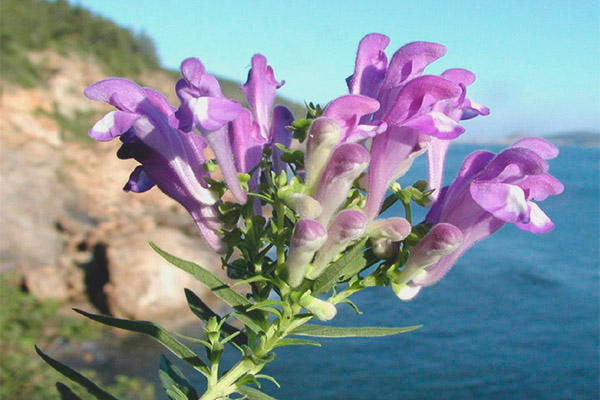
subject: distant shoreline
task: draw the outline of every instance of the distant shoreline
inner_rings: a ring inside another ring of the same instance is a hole
[[[593,147],[600,147],[600,132],[587,132],[572,132],[551,134],[540,136],[558,146],[570,146]],[[494,138],[471,138],[459,139],[455,142],[458,144],[499,145],[509,145],[524,137],[531,136],[526,134],[520,134]]]

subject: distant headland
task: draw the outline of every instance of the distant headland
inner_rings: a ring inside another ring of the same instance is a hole
[[[568,132],[560,132],[541,136],[558,146],[571,146],[594,147],[600,147],[600,131],[572,131]],[[522,132],[521,132],[497,138],[466,138],[457,142],[467,144],[491,144],[506,145],[511,144],[520,139],[532,135]]]

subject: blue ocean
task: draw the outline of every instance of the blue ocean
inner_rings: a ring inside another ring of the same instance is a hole
[[[281,383],[282,389],[273,388],[269,392],[280,399],[345,400],[374,399],[599,399],[599,208],[599,150],[592,148],[565,147],[551,165],[550,172],[565,184],[564,194],[547,199],[541,206],[557,225],[551,233],[534,235],[507,224],[494,235],[471,248],[444,279],[434,286],[425,289],[411,302],[399,302],[391,291],[384,288],[363,291],[353,298],[364,314],[357,316],[351,308],[341,305],[334,324],[340,326],[405,326],[423,324],[419,330],[392,337],[368,339],[322,339],[323,348],[282,348],[274,362],[267,368]],[[452,181],[465,156],[481,146],[453,145],[447,160],[446,179]],[[407,185],[426,176],[425,160],[421,159],[400,182]],[[387,215],[403,216],[403,209],[389,209]],[[495,152],[502,147],[487,147]]]
[[[264,380],[263,390],[278,399],[343,400],[404,399],[599,399],[599,391],[599,247],[599,173],[600,153],[597,148],[564,147],[557,159],[551,161],[550,172],[565,184],[564,194],[548,198],[541,206],[557,225],[551,233],[534,235],[507,224],[493,236],[471,248],[444,279],[434,286],[423,290],[410,302],[400,302],[388,287],[365,290],[352,298],[364,314],[359,316],[349,307],[341,304],[333,326],[399,326],[424,325],[419,330],[391,337],[367,339],[321,339],[322,347],[289,347],[278,349],[276,358],[264,371],[276,377],[283,387],[279,388]],[[163,350],[136,335],[122,346],[131,357],[143,357],[141,365],[156,360],[149,370],[137,372],[155,378],[158,356]],[[465,156],[483,146],[457,144],[450,148],[446,172],[447,182],[453,179]],[[406,186],[426,177],[426,164],[423,156],[400,182]],[[401,208],[391,208],[385,215],[405,216]],[[233,363],[237,354],[225,353],[224,364]],[[198,325],[188,328],[188,334],[199,334]],[[412,220],[425,217],[422,209]],[[502,147],[484,146],[497,152]],[[196,382],[201,388],[203,380],[199,375]]]

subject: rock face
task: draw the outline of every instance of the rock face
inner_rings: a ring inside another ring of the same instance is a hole
[[[34,62],[42,62],[52,72],[43,88],[23,89],[4,84],[1,92],[0,119],[0,272],[16,269],[23,275],[26,287],[36,296],[70,300],[87,299],[102,311],[126,318],[151,319],[176,315],[177,311],[187,309],[182,289],[187,286],[200,294],[202,288],[188,275],[169,265],[147,245],[150,240],[172,253],[216,270],[220,264],[218,257],[206,250],[185,210],[178,204],[155,189],[141,195],[125,193],[121,190],[136,162],[117,160],[115,153],[119,143],[100,143],[65,140],[66,125],[88,127],[108,109],[102,105],[88,101],[81,94],[86,86],[105,77],[92,61],[47,52],[31,56]],[[163,90],[174,82],[166,73],[145,74],[144,83]],[[85,116],[89,121],[73,120]]]

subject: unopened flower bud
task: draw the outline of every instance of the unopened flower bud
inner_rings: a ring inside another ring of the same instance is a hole
[[[323,170],[320,175],[313,197],[321,204],[323,210],[319,220],[324,226],[327,226],[333,215],[339,208],[345,200],[354,181],[365,170],[368,165],[370,160],[370,156],[367,150],[358,144],[346,143],[340,145],[335,148]]]
[[[322,321],[328,321],[334,318],[337,313],[336,306],[326,301],[314,297],[309,294],[304,294],[300,300],[300,304],[317,318]]]
[[[357,210],[344,210],[337,215],[327,231],[328,235],[327,240],[323,246],[317,253],[313,264],[313,268],[307,275],[308,278],[315,279],[321,274],[332,260],[339,254],[354,240],[362,236],[367,223],[367,219],[364,213]]]
[[[325,242],[327,238],[327,233],[325,228],[316,221],[309,219],[300,219],[297,223],[292,236],[287,264],[287,273],[284,277],[291,287],[296,287],[301,284],[307,267],[316,252]]]
[[[340,135],[340,127],[337,121],[332,118],[321,117],[314,120],[311,125],[308,137],[305,157],[306,179],[307,193],[311,195],[317,183],[317,180],[323,167],[326,163],[333,148],[339,141]]]
[[[453,225],[446,223],[438,223],[419,242],[412,251],[408,259],[404,269],[400,274],[398,279],[394,280],[398,283],[406,283],[411,280],[418,285],[419,272],[436,263],[442,257],[456,250],[463,243],[463,235],[461,231]]]
[[[387,239],[393,242],[398,242],[406,238],[410,233],[412,228],[410,223],[406,219],[398,217],[392,217],[394,218],[380,219],[376,220],[369,223],[364,234],[372,239]]]
[[[297,193],[291,185],[278,189],[277,195],[285,204],[287,206],[293,210],[302,218],[317,219],[322,211],[322,207],[318,201],[311,197],[301,193]]]

